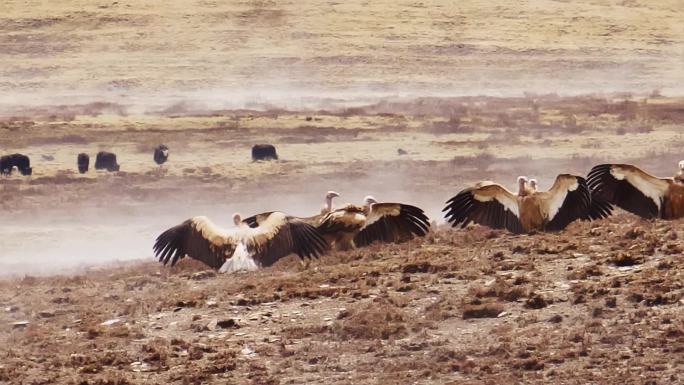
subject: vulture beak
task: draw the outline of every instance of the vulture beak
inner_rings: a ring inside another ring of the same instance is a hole
[[[233,220],[235,225],[238,226],[240,225],[242,221],[241,216],[239,213],[234,213],[233,216]]]

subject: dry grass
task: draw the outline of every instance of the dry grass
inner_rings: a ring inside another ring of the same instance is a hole
[[[644,238],[658,249],[682,242],[671,238],[672,223],[642,222],[636,239],[624,236],[634,227],[624,215],[595,225],[580,223],[559,234],[539,234],[529,237],[461,231],[438,231],[432,239],[407,251],[392,245],[334,255],[301,272],[286,260],[267,270],[228,277],[206,274],[202,267],[188,262],[169,270],[152,263],[125,265],[115,270],[103,269],[75,276],[18,279],[0,282],[0,302],[15,309],[0,315],[6,349],[0,378],[26,382],[81,383],[139,383],[153,381],[169,383],[256,382],[287,382],[307,376],[312,382],[324,377],[328,383],[362,382],[372,377],[385,384],[407,381],[444,382],[455,377],[469,381],[518,382],[589,380],[598,369],[606,383],[617,384],[635,376],[652,381],[680,382],[679,355],[684,327],[677,311],[684,294],[681,287],[682,271],[675,255],[651,255],[638,265],[616,267],[609,252],[614,245],[626,242],[623,253],[640,256]],[[603,273],[564,278],[568,271],[578,271],[590,265],[602,265]],[[533,272],[523,272],[510,265],[520,259],[534,260]],[[13,328],[8,324],[21,318],[31,321],[26,328]],[[113,317],[122,320],[109,327],[100,323]],[[238,326],[219,328],[223,320],[233,320]],[[632,363],[630,371],[620,369],[625,359]],[[548,248],[551,242],[565,247]],[[53,316],[39,315],[50,309]]]

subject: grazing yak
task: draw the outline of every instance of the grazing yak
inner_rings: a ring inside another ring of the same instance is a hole
[[[105,169],[111,172],[120,170],[120,166],[117,162],[116,155],[109,152],[101,151],[96,155],[95,168],[96,170]]]
[[[161,166],[163,164],[168,160],[169,154],[169,149],[166,145],[162,144],[155,148],[153,158],[156,163],[157,164]]]
[[[79,153],[77,157],[77,164],[79,173],[83,174],[87,172],[89,168],[89,155],[85,153]]]
[[[18,153],[4,156],[0,157],[0,173],[6,175],[10,175],[14,167],[18,169],[22,175],[27,176],[32,174],[32,168],[30,165],[30,160],[28,156]]]
[[[269,144],[257,144],[252,147],[252,157],[253,161],[262,160],[277,160],[278,158],[275,147]]]

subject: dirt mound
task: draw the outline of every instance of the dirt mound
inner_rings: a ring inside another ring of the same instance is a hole
[[[667,251],[683,244],[671,234],[679,223],[641,222],[639,237],[625,236],[633,226],[625,215],[607,221],[574,224],[564,233],[517,236],[475,228],[463,231],[439,231],[420,243],[380,246],[327,256],[305,267],[288,258],[265,270],[229,276],[215,275],[196,263],[184,262],[171,270],[152,263],[123,266],[116,270],[100,269],[76,276],[19,279],[0,282],[0,323],[4,362],[0,370],[0,381],[31,383],[117,384],[168,383],[286,383],[292,381],[339,383],[374,381],[378,383],[433,382],[486,383],[536,383],[593,382],[616,384],[635,378],[652,383],[678,383],[681,378],[684,326],[681,319],[684,271],[677,255]]]

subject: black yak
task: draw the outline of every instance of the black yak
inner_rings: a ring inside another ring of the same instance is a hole
[[[10,175],[14,166],[13,158],[9,155],[5,155],[5,156],[0,157],[0,174],[5,175]]]
[[[89,155],[85,153],[79,153],[77,157],[77,164],[79,173],[83,174],[87,172],[89,168]]]
[[[30,165],[30,160],[28,156],[18,153],[4,156],[0,157],[0,173],[7,175],[11,175],[12,170],[15,166],[19,170],[22,175],[27,176],[32,174],[32,168]]]
[[[169,154],[169,148],[165,145],[161,144],[155,148],[153,158],[156,163],[161,166],[163,164],[168,160]]]
[[[278,158],[275,147],[269,144],[257,144],[252,147],[252,157],[253,161],[262,160],[277,160]]]
[[[116,155],[112,153],[102,151],[97,153],[95,164],[95,170],[105,169],[111,172],[120,170],[120,166],[117,162]]]

